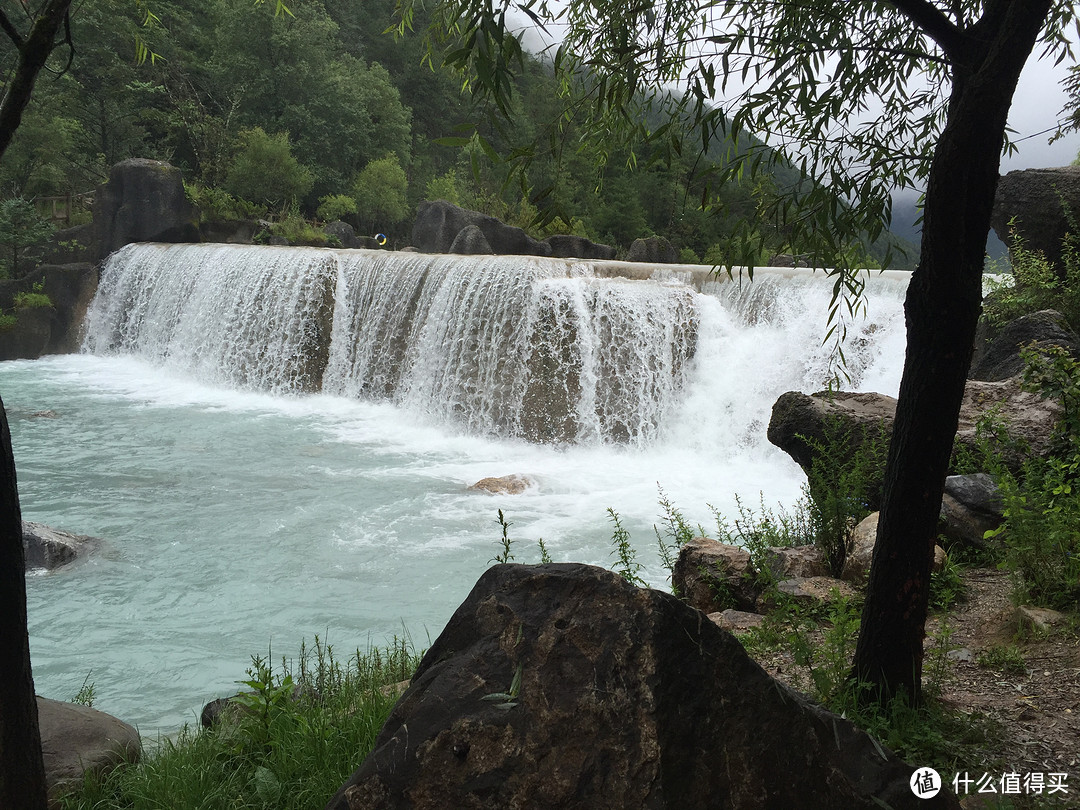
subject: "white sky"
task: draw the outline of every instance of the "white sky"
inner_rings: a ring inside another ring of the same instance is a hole
[[[1075,159],[1080,148],[1080,133],[1073,132],[1051,145],[1046,144],[1051,133],[1036,134],[1055,127],[1060,112],[1066,101],[1061,82],[1067,74],[1068,62],[1055,67],[1051,61],[1036,61],[1033,57],[1028,63],[1021,77],[1010,114],[1010,125],[1016,132],[1011,136],[1015,142],[1026,136],[1033,136],[1017,143],[1019,153],[1003,157],[1001,170],[1003,174],[1014,169],[1052,167],[1068,165]]]

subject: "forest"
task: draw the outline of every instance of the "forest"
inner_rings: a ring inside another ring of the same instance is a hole
[[[0,200],[38,200],[38,212],[48,214],[47,198],[86,195],[107,178],[109,166],[131,156],[166,160],[182,168],[190,196],[206,218],[304,218],[315,223],[343,219],[363,234],[387,233],[395,246],[406,245],[416,204],[423,199],[445,199],[525,228],[534,234],[573,233],[624,249],[637,237],[664,236],[679,250],[681,261],[724,264],[736,223],[749,221],[766,239],[761,261],[789,250],[784,227],[762,216],[771,194],[805,180],[793,169],[782,169],[716,188],[704,184],[710,167],[739,152],[714,146],[702,157],[691,132],[677,134],[689,146],[660,161],[615,144],[603,153],[581,146],[572,119],[561,118],[560,88],[544,55],[527,55],[512,95],[512,124],[507,125],[490,103],[475,102],[456,74],[429,58],[421,36],[394,37],[394,0],[355,3],[344,0],[306,0],[290,3],[286,14],[248,0],[158,0],[140,13],[130,0],[100,0],[78,5],[71,14],[72,59],[67,47],[58,48],[35,88],[33,100],[0,168]],[[911,269],[916,250],[887,234],[871,245],[849,247],[865,266],[879,266],[889,244],[895,245],[891,268]],[[527,169],[515,171],[514,157],[528,156]],[[14,54],[4,50],[0,61],[10,62]],[[649,121],[648,110],[631,112]]]

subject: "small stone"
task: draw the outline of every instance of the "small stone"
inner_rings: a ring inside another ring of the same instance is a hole
[[[740,632],[761,626],[766,618],[761,614],[731,609],[727,609],[723,611],[708,614],[709,619],[723,629],[732,632]]]
[[[1065,614],[1051,609],[1028,606],[1021,606],[1016,609],[1015,616],[1018,627],[1023,630],[1038,632],[1047,632],[1067,621]]]

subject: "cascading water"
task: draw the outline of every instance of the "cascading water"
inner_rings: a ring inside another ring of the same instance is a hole
[[[89,314],[85,351],[133,354],[205,380],[278,393],[319,391],[358,398],[387,398],[416,413],[478,433],[518,437],[544,442],[603,440],[646,442],[654,435],[682,385],[686,363],[693,354],[697,320],[690,289],[683,285],[593,278],[589,265],[529,257],[485,257],[474,259],[404,253],[192,246],[132,245],[112,256],[103,271],[100,291]]]
[[[327,635],[340,649],[380,642],[405,628],[423,648],[460,603],[497,549],[496,509],[507,515],[516,562],[538,562],[538,537],[556,560],[611,565],[609,506],[632,535],[646,580],[663,588],[667,578],[654,547],[658,484],[691,524],[712,524],[708,503],[731,517],[737,492],[745,503],[792,504],[804,479],[794,463],[764,439],[770,409],[781,392],[824,388],[831,374],[829,346],[821,345],[832,282],[818,273],[758,270],[753,283],[710,279],[703,269],[502,257],[454,257],[380,252],[207,245],[132,245],[110,258],[88,320],[84,354],[0,364],[0,385],[11,422],[24,518],[102,538],[102,546],[82,565],[28,578],[28,605],[35,684],[45,696],[69,699],[90,674],[99,707],[152,732],[173,730],[209,699],[235,692],[251,654],[293,655],[301,639]],[[902,275],[868,278],[867,315],[851,323],[846,351],[849,387],[896,394],[903,357]],[[527,474],[535,484],[520,496],[494,496],[467,488],[482,477]]]

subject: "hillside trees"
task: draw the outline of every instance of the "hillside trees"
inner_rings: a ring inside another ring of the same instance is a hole
[[[505,108],[511,67],[522,63],[521,20],[543,29],[557,25],[564,37],[553,57],[564,99],[591,143],[639,150],[643,158],[665,159],[683,149],[683,128],[698,136],[696,152],[751,131],[766,138],[712,171],[721,184],[790,158],[810,181],[796,180],[765,201],[764,218],[819,262],[842,254],[845,239],[879,236],[888,223],[892,190],[926,183],[922,247],[905,302],[908,344],[887,468],[877,542],[852,674],[867,698],[884,702],[899,694],[920,697],[924,626],[936,523],[980,308],[983,257],[1009,110],[1019,74],[1037,43],[1062,57],[1069,53],[1064,28],[1076,21],[1073,4],[1064,0],[895,0],[727,1],[694,0],[630,5],[610,0],[576,0],[554,7],[537,1],[444,0],[434,13],[433,44],[475,87]],[[858,307],[859,280],[841,267],[837,273],[833,328]],[[744,258],[753,258],[764,236],[752,220],[732,235]],[[665,123],[652,127],[636,106],[643,96],[665,109]],[[674,101],[659,88],[678,83],[687,93]],[[410,24],[411,5],[402,4],[403,28]]]

